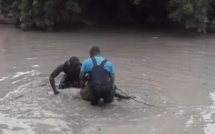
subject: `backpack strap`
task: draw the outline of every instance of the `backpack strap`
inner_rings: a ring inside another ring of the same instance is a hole
[[[104,67],[105,63],[106,64],[108,60],[106,59],[104,59],[100,65],[102,67]]]
[[[93,63],[93,65],[94,67],[98,65],[97,64],[95,57],[92,57],[91,59]]]

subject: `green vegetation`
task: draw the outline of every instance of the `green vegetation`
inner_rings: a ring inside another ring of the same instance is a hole
[[[214,6],[215,0],[0,0],[0,9],[3,15],[11,15],[16,25],[22,29],[26,29],[34,27],[48,30],[52,30],[56,26],[70,26],[77,22],[80,23],[94,22],[94,24],[105,25],[132,25],[136,24],[141,25],[154,25],[158,26],[162,25],[168,25],[176,22],[179,26],[181,24],[185,26],[185,28],[193,28],[197,29],[204,30],[210,22],[214,22],[215,16]]]
[[[51,30],[55,24],[60,23],[69,23],[73,21],[75,17],[75,15],[81,12],[81,10],[77,1],[75,0],[0,0],[0,10],[1,8],[3,14],[6,15],[11,14],[13,19],[14,19],[15,24],[19,26],[22,29],[27,29],[31,27],[35,27],[44,29]]]
[[[179,22],[184,24],[187,29],[190,28],[194,28],[205,29],[206,26],[209,21],[208,18],[209,4],[209,0],[171,0],[169,3],[170,10],[169,17],[171,19]]]

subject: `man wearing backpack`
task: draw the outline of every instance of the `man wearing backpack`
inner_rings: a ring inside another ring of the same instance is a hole
[[[81,94],[83,99],[85,100],[89,100],[91,103],[91,105],[96,105],[99,101],[101,97],[104,101],[104,103],[108,103],[112,102],[115,94],[115,90],[113,85],[114,81],[114,69],[112,63],[100,55],[100,51],[99,47],[95,46],[90,49],[90,54],[91,58],[89,58],[83,62],[81,69],[80,75],[82,92]],[[86,74],[90,75],[89,76],[87,83],[88,84],[85,84],[86,80]],[[89,98],[84,98],[84,92],[86,93]]]

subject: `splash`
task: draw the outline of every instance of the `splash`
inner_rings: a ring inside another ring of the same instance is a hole
[[[36,68],[40,67],[40,65],[34,65],[31,67]]]
[[[27,60],[34,60],[39,58],[37,57],[34,57],[30,58],[25,59]]]
[[[18,133],[22,134],[26,133],[31,134],[38,134],[38,128],[43,129],[43,132],[48,134],[55,132],[63,134],[72,134],[73,129],[70,125],[78,123],[75,121],[70,121],[65,113],[63,114],[58,113],[57,111],[62,111],[63,107],[61,100],[53,101],[53,94],[48,94],[47,87],[43,88],[38,88],[38,85],[44,81],[44,79],[40,79],[39,81],[34,81],[21,85],[16,89],[7,94],[5,97],[0,99],[0,133],[5,134]],[[77,119],[77,115],[72,118]]]
[[[188,127],[192,126],[192,125],[194,122],[193,116],[192,115],[188,121],[187,120],[186,127]]]
[[[10,79],[14,79],[19,77],[25,75],[35,76],[41,74],[39,71],[35,70],[31,70],[31,71],[20,72],[16,72],[16,74]]]
[[[11,75],[7,75],[9,76],[5,76],[1,78],[0,77],[0,82],[5,80],[9,79]]]
[[[205,134],[215,134],[215,91],[214,93],[210,93],[210,98],[212,99],[213,103],[209,108],[209,110],[205,111],[204,111],[201,113],[202,117],[203,118],[205,123],[206,123],[204,129]]]
[[[5,134],[14,133],[15,130],[18,133],[23,133],[34,134],[39,133],[39,130],[43,129],[45,133],[49,134],[55,132],[60,134],[77,133],[81,133],[83,128],[89,125],[92,121],[100,123],[108,121],[113,121],[117,119],[124,120],[139,119],[140,117],[144,117],[145,113],[151,114],[151,109],[148,107],[131,100],[120,100],[116,99],[113,103],[107,105],[101,104],[96,107],[91,106],[89,103],[81,99],[79,93],[81,89],[72,88],[61,90],[59,95],[55,96],[49,84],[41,87],[40,85],[47,81],[47,78],[43,78],[39,77],[39,78],[26,83],[19,86],[12,91],[8,93],[5,97],[0,99],[0,133]],[[30,75],[36,71],[30,71],[23,73],[16,73],[15,78],[19,77],[25,74],[29,74]],[[138,95],[137,98],[140,99],[147,99],[145,101],[150,101],[147,97]],[[60,83],[58,80],[56,84]]]

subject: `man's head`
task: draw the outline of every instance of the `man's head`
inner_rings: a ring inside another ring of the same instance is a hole
[[[80,68],[80,63],[79,59],[75,56],[74,56],[72,57],[71,57],[69,61],[70,69],[76,71]]]
[[[97,55],[100,55],[100,51],[99,47],[95,46],[91,48],[90,51],[90,56],[93,57]]]

